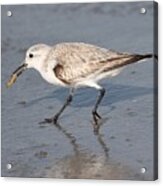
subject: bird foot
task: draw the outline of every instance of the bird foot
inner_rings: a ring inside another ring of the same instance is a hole
[[[45,118],[44,121],[40,122],[39,124],[51,123],[56,124],[57,124],[58,119],[58,115],[53,116],[55,117],[49,118]]]
[[[93,121],[94,119],[93,124],[94,133],[97,134],[99,133],[99,131],[101,124],[101,119],[102,119],[100,115],[99,115],[96,111],[92,112],[93,116]]]
[[[98,111],[92,111],[93,118],[96,123],[100,120],[101,120],[101,116],[96,112]]]
[[[46,123],[53,123],[53,118],[45,118],[44,121]]]

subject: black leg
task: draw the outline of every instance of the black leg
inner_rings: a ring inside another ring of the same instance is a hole
[[[95,120],[95,125],[97,126],[93,126],[97,128],[98,127],[99,129],[98,122],[100,118],[101,120],[101,117],[97,112],[98,107],[105,94],[105,90],[106,89],[102,88],[98,91],[100,91],[100,93],[98,97],[94,107],[92,111],[94,122]]]
[[[65,109],[71,102],[73,97],[74,91],[73,87],[72,89],[71,87],[70,92],[64,104],[61,108],[58,113],[53,116],[55,117],[45,119],[45,122],[49,123],[53,122],[54,124],[57,123],[59,117]]]

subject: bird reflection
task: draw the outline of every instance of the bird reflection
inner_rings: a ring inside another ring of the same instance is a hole
[[[103,119],[101,118],[102,119],[95,121],[97,122],[92,122],[94,130],[94,135],[96,136],[97,140],[99,143],[104,152],[104,154],[106,158],[107,161],[109,157],[109,149],[103,138],[105,137],[101,134],[100,129],[105,122],[105,120],[106,122],[108,118]]]
[[[97,136],[96,134],[97,138],[97,139],[99,143],[102,148],[102,149],[104,152],[104,153],[106,160],[107,161],[109,157],[109,148],[108,148],[106,143],[105,142],[103,138],[103,135],[98,132]]]
[[[57,122],[54,126],[67,138],[72,146],[74,151],[76,155],[79,155],[80,153],[80,148],[78,143],[77,142],[76,138],[62,126],[58,123]],[[102,149],[104,153],[104,155],[107,161],[109,157],[109,149],[103,138],[104,138],[102,134],[99,131],[95,133],[95,136]]]
[[[58,123],[54,125],[58,130],[60,132],[63,134],[73,148],[74,153],[70,155],[67,155],[60,159],[51,167],[45,172],[45,177],[56,178],[65,178],[76,179],[74,178],[83,179],[127,179],[129,178],[134,179],[133,175],[136,175],[137,180],[138,179],[142,179],[138,177],[140,176],[132,172],[129,168],[111,160],[109,157],[109,149],[104,139],[104,136],[99,132],[94,134],[95,138],[98,142],[104,153],[104,155],[95,154],[91,153],[81,150],[80,146],[77,142],[77,139],[69,132],[62,126]]]
[[[61,132],[62,132],[62,133],[69,141],[72,146],[74,151],[76,155],[78,155],[80,151],[79,148],[79,146],[76,141],[77,141],[76,138],[63,127],[58,123],[54,124],[55,127]]]

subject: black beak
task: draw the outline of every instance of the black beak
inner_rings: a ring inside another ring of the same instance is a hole
[[[16,69],[12,74],[6,85],[8,88],[12,86],[15,82],[18,76],[20,76],[25,69],[27,68],[27,64],[24,63]]]
[[[26,69],[27,65],[27,64],[24,63],[16,69],[12,74],[13,76],[15,74],[17,77],[22,74],[22,72]]]

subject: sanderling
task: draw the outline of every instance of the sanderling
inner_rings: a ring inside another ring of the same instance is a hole
[[[89,44],[83,43],[70,43],[61,43],[51,46],[44,44],[38,44],[31,47],[27,50],[25,59],[22,65],[15,70],[9,80],[7,86],[9,87],[15,82],[17,78],[25,69],[32,68],[36,69],[47,82],[56,85],[67,87],[71,90],[64,104],[56,115],[51,118],[45,120],[45,122],[51,122],[56,123],[59,117],[64,110],[71,102],[74,94],[74,90],[80,87],[84,86],[91,87],[97,89],[100,93],[92,111],[93,118],[96,125],[101,118],[97,111],[99,105],[105,93],[105,89],[98,84],[99,80],[108,77],[112,77],[118,75],[123,68],[125,66],[147,58],[157,57],[156,55],[150,54],[146,54],[142,55],[138,54],[122,53]]]

